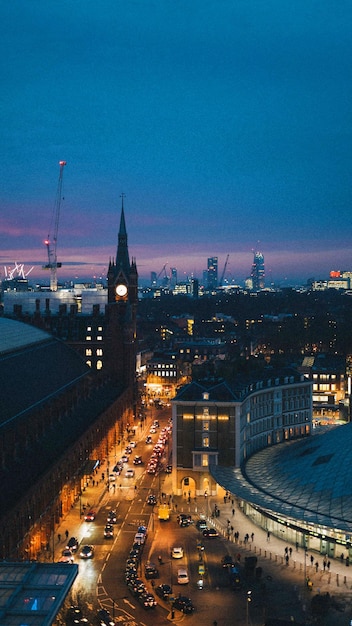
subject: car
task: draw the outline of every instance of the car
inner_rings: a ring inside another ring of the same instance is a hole
[[[145,575],[146,579],[154,579],[159,577],[159,571],[154,563],[146,563],[145,568]]]
[[[66,548],[71,550],[71,552],[75,552],[78,548],[78,541],[75,537],[71,537],[68,541]]]
[[[215,538],[219,536],[217,531],[213,528],[207,528],[203,530],[203,536],[207,538]]]
[[[123,466],[123,463],[119,461],[116,465],[115,464],[112,471],[118,475],[120,474]]]
[[[135,535],[134,539],[134,543],[136,543],[140,545],[143,545],[145,542],[146,537],[144,533],[138,533],[138,531]]]
[[[137,597],[146,591],[146,588],[142,580],[141,580],[137,578],[135,579],[130,581],[127,585],[128,589],[129,589],[133,596]]]
[[[182,514],[182,513],[177,516],[177,520],[180,526],[188,526],[193,523],[193,521],[191,515],[187,514]]]
[[[150,430],[150,434],[155,434],[156,432],[156,430],[153,426]]]
[[[81,610],[78,606],[73,605],[68,608],[65,618],[66,624],[68,626],[79,624],[81,619],[83,619],[83,614]]]
[[[117,520],[116,512],[113,510],[109,512],[107,518],[107,523],[110,524],[114,524],[118,521]]]
[[[65,555],[63,554],[58,561],[58,563],[61,563],[72,564],[74,560],[73,557],[72,552],[70,555],[66,554]]]
[[[126,478],[133,478],[135,474],[135,473],[134,469],[130,468],[126,470],[125,475]]]
[[[129,444],[128,446],[126,446],[125,450],[125,454],[128,455],[130,455],[132,452],[132,448]]]
[[[137,444],[136,443],[135,441],[130,441],[129,443],[129,447],[134,448],[135,448]]]
[[[169,474],[172,473],[172,465],[167,465],[165,471],[165,472]]]
[[[104,529],[104,537],[107,538],[113,538],[114,534],[114,530],[113,525],[109,524],[107,524]]]
[[[225,555],[221,560],[222,567],[227,568],[232,568],[233,565],[234,567],[234,563],[231,555]]]
[[[148,435],[146,438],[145,443],[147,445],[151,444],[153,443],[152,438],[152,437]]]
[[[155,593],[161,598],[165,600],[169,598],[170,595],[172,595],[172,589],[170,585],[166,584],[160,584],[162,585],[158,585],[155,589]]]
[[[94,554],[94,547],[91,545],[84,545],[81,550],[80,553],[80,557],[86,559],[88,559],[93,558]]]
[[[196,523],[196,528],[199,530],[203,530],[207,528],[207,525],[206,520],[202,519],[198,519]]]
[[[147,527],[143,525],[139,525],[137,531],[139,533],[143,533],[146,537],[147,533]]]
[[[171,551],[171,557],[175,559],[179,559],[183,557],[184,555],[184,553],[183,548],[179,546],[180,547],[173,547]]]
[[[141,593],[138,598],[139,601],[145,609],[149,609],[154,608],[157,604],[157,603],[153,595],[153,594],[150,593],[146,591],[142,593]]]
[[[157,499],[155,495],[151,494],[150,494],[147,499],[147,504],[153,506],[157,504]]]
[[[192,613],[195,609],[195,608],[190,598],[184,596],[180,596],[176,598],[175,599],[173,603],[173,608],[178,610],[186,614],[188,614]]]
[[[140,455],[136,455],[133,461],[134,464],[137,465],[141,465],[142,463],[142,457]]]
[[[97,620],[98,626],[115,626],[115,621],[110,614],[108,610],[104,609],[100,609],[97,614]]]
[[[96,512],[92,510],[89,510],[84,516],[84,520],[90,522],[95,520],[96,516]]]
[[[110,473],[108,477],[108,481],[111,482],[117,481],[116,480],[116,473]]]
[[[121,460],[123,464],[128,463],[128,456],[124,455],[121,458]]]
[[[154,465],[148,465],[147,472],[149,474],[155,474],[156,472],[156,466]]]
[[[186,568],[179,568],[177,572],[177,580],[178,584],[188,584],[189,582],[189,577],[188,572]]]

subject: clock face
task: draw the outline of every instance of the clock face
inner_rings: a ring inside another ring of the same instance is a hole
[[[119,284],[118,286],[117,284],[115,291],[116,289],[116,294],[121,297],[125,296],[127,293],[127,286],[124,284]]]

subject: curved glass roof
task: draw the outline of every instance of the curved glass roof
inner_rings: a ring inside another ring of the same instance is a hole
[[[352,533],[352,467],[350,459],[350,451],[352,447],[352,422],[309,437],[301,440],[279,444],[261,451],[251,457],[242,469],[218,466],[211,466],[210,470],[215,480],[226,489],[247,501],[269,511],[309,524],[320,525]]]

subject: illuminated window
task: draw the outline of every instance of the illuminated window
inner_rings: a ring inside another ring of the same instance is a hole
[[[202,457],[202,466],[204,467],[208,467],[209,463],[209,458],[207,454],[203,454]]]
[[[96,350],[96,354],[97,356],[101,356],[103,355],[103,351],[101,348]]]
[[[99,332],[102,332],[103,329],[102,326],[99,326],[98,329]]]
[[[208,446],[209,448],[209,436],[207,435],[203,435],[202,440],[202,446],[207,448]]]
[[[92,354],[92,350],[90,349],[86,349],[86,356],[91,356]]]
[[[97,335],[97,340],[99,341],[103,341],[101,340],[103,339],[101,335],[99,335],[98,337]]]
[[[97,364],[96,366],[97,370],[101,370],[103,366],[102,362],[103,361],[99,360],[98,359]]]
[[[203,431],[209,431],[209,421],[203,421],[202,426]]]
[[[86,341],[91,341],[91,336],[86,336]]]
[[[87,332],[91,332],[92,328],[93,327],[89,326],[87,328]]]
[[[92,365],[91,361],[89,360],[87,360],[86,363],[90,368]]]

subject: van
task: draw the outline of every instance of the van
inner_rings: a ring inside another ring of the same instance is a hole
[[[189,579],[188,572],[186,568],[179,568],[177,574],[177,580],[178,584],[187,584],[189,583]]]

